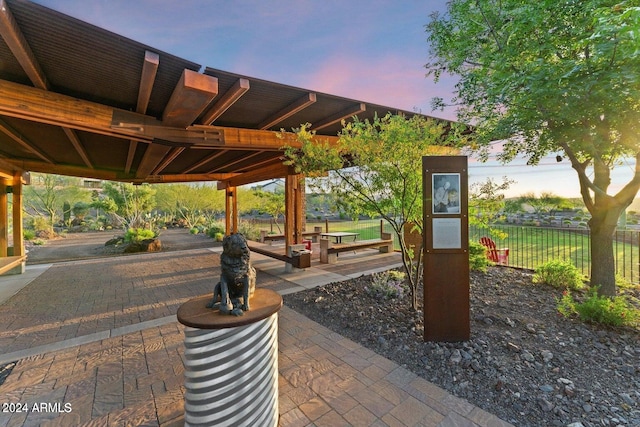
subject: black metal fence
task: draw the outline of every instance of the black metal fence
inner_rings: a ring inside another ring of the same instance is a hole
[[[498,232],[490,232],[486,229],[470,227],[470,240],[478,241],[482,236],[489,236],[495,241],[497,247],[509,248],[508,266],[533,269],[538,266],[553,259],[558,259],[571,262],[586,276],[590,276],[590,238],[588,229],[566,228],[553,228],[501,225],[494,225],[490,228]],[[614,255],[616,266],[616,273],[628,281],[635,284],[640,283],[640,231],[634,230],[617,230],[614,236]],[[504,233],[508,236],[503,239],[499,239],[499,233]]]

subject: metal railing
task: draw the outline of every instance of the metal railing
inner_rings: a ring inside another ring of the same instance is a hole
[[[533,269],[551,260],[558,259],[570,262],[574,265],[586,276],[590,276],[590,238],[588,229],[516,226],[504,225],[492,225],[491,229],[508,234],[505,239],[500,239],[486,229],[470,227],[470,240],[477,241],[483,236],[489,236],[495,241],[497,246],[509,249],[508,265],[514,267]],[[628,281],[635,284],[640,283],[640,231],[634,230],[617,230],[614,235],[614,241],[613,245],[616,273]]]

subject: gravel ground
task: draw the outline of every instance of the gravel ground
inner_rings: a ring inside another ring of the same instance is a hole
[[[408,298],[389,300],[374,296],[366,289],[370,284],[370,275],[355,279],[285,296],[285,304],[323,325],[406,367],[422,377],[517,426],[569,426],[573,427],[610,426],[640,426],[640,331],[628,328],[613,329],[566,319],[559,315],[555,308],[561,292],[550,287],[532,284],[530,273],[514,269],[493,267],[487,273],[471,272],[471,340],[458,343],[423,343],[423,313],[410,310]]]

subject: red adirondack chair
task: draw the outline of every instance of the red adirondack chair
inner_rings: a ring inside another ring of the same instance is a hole
[[[508,265],[509,248],[496,248],[496,244],[491,238],[487,237],[483,237],[480,239],[480,243],[487,248],[487,258],[491,261],[503,265]]]

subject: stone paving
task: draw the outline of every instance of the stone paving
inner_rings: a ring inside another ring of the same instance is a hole
[[[0,388],[0,426],[183,426],[184,397],[183,376],[183,327],[176,321],[175,312],[184,301],[211,291],[213,279],[219,275],[218,256],[207,248],[174,252],[57,263],[45,268],[23,289],[0,306],[0,366],[15,361],[13,369]],[[504,426],[508,424],[439,388],[392,362],[283,306],[279,314],[280,426]],[[259,285],[285,293],[313,286],[307,277],[314,277],[316,285],[346,275],[315,267],[303,272],[276,275],[284,271],[283,263],[255,256]],[[383,268],[376,255],[373,270]],[[360,275],[367,264],[360,259]],[[0,276],[0,289],[8,279]],[[389,257],[386,265],[399,260]]]

